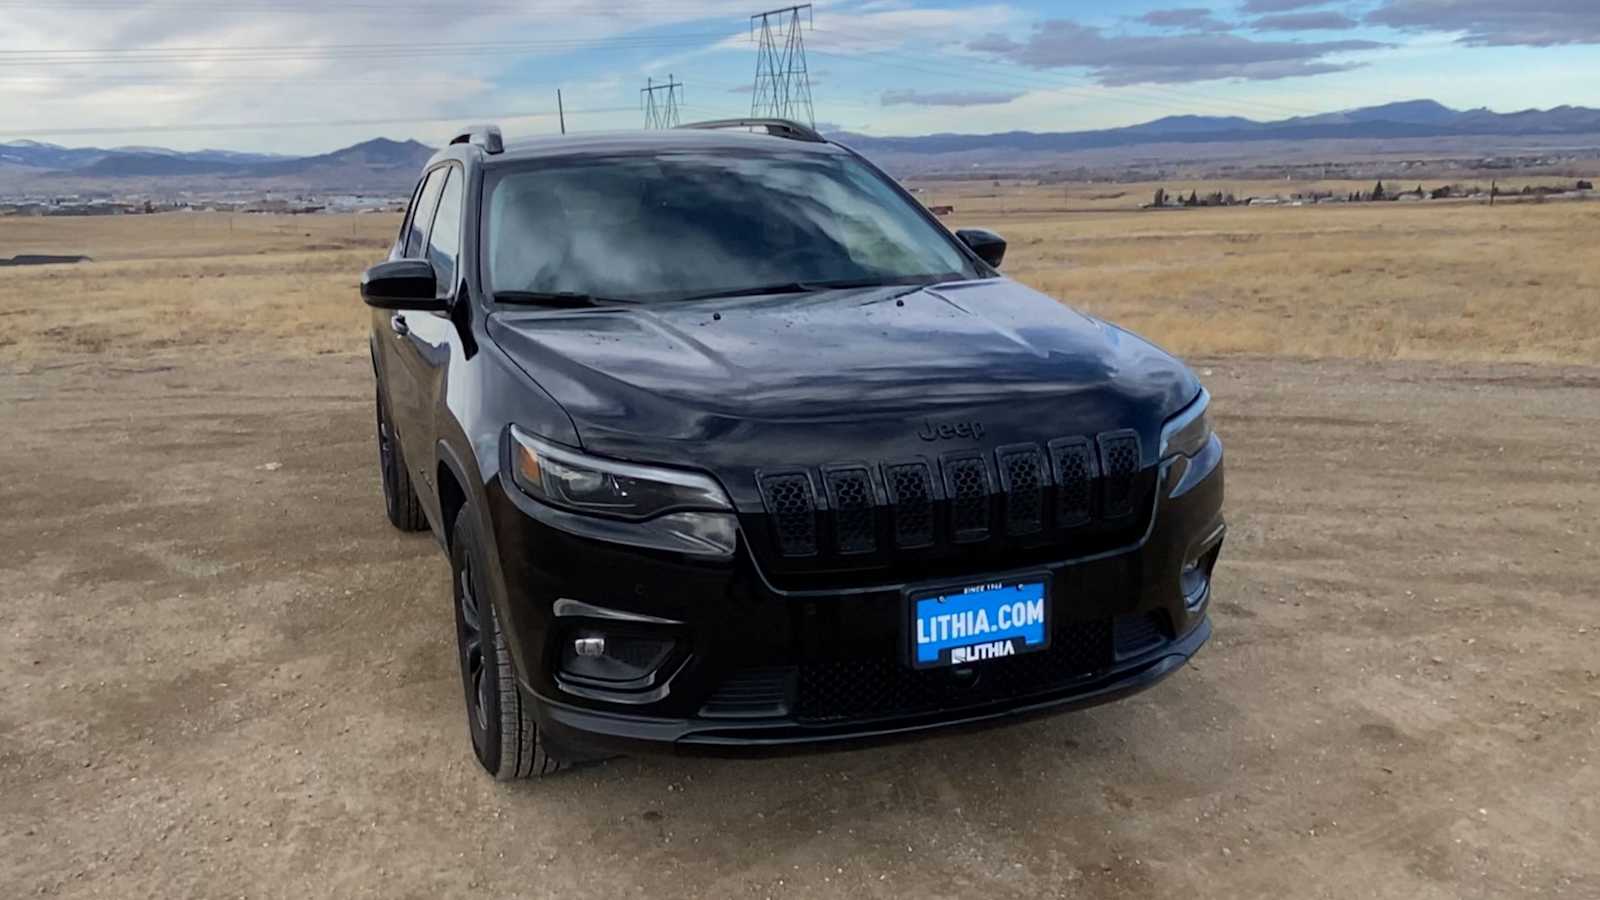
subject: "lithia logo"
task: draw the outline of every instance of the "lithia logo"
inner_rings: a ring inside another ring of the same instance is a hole
[[[952,665],[956,665],[1014,655],[1016,654],[1015,643],[1011,639],[1002,641],[983,643],[965,647],[952,648],[950,652],[950,661]]]
[[[918,437],[925,441],[957,439],[981,439],[985,432],[980,421],[935,423],[926,419],[917,433]]]

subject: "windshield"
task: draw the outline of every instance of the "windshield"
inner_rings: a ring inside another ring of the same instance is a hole
[[[872,170],[847,155],[800,153],[737,156],[724,153],[686,152],[647,156],[554,160],[488,174],[486,264],[493,293],[569,294],[640,301],[666,301],[717,294],[755,293],[766,287],[894,283],[972,278],[980,274],[952,242]]]

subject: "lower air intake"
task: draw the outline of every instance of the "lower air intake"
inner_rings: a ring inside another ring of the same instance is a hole
[[[1051,647],[1043,651],[985,662],[965,673],[949,669],[913,670],[891,655],[811,662],[800,665],[794,714],[799,721],[818,722],[880,718],[947,710],[1044,693],[1064,687],[1108,668],[1113,660],[1112,625],[1110,620],[1059,624],[1053,629]]]
[[[1115,647],[1118,658],[1130,657],[1153,649],[1169,640],[1169,616],[1163,611],[1157,610],[1146,613],[1136,613],[1116,617],[1114,624]]]
[[[774,667],[740,671],[728,678],[700,709],[700,716],[712,718],[737,718],[744,719],[778,717],[786,715],[789,710],[790,697],[793,692],[794,670],[788,667]]]

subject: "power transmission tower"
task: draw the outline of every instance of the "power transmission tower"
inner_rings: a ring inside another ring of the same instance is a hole
[[[807,3],[757,14],[751,17],[752,37],[758,40],[758,60],[754,84],[751,114],[753,118],[770,117],[798,120],[814,127],[814,112],[803,38],[802,17],[807,25],[814,27],[813,5]]]
[[[674,76],[669,75],[668,81],[662,84],[655,84],[652,79],[647,79],[647,87],[641,90],[641,106],[644,112],[646,129],[663,129],[676,127],[680,124],[679,107],[683,84],[675,80]]]

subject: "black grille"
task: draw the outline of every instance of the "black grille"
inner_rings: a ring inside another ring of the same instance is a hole
[[[1078,556],[1126,546],[1142,523],[1138,513],[1151,510],[1153,471],[1143,469],[1139,435],[1130,430],[1052,440],[1048,444],[1018,443],[986,451],[965,449],[934,456],[904,458],[885,462],[851,461],[809,469],[781,469],[760,474],[759,487],[768,514],[760,525],[772,534],[763,544],[776,573],[788,587],[805,578],[811,587],[844,583],[865,568],[920,567],[904,574],[911,578],[944,577],[976,566],[991,568],[1028,565],[1054,558],[1065,548]]]
[[[944,460],[945,486],[949,500],[951,531],[956,541],[974,541],[986,538],[989,527],[989,481],[987,467],[982,457],[974,455]]]
[[[1086,438],[1072,438],[1053,441],[1049,445],[1056,485],[1056,525],[1063,528],[1081,525],[1091,520],[1094,481],[1096,476],[1095,465],[1089,442]]]
[[[893,509],[895,541],[898,546],[905,549],[927,547],[933,543],[934,531],[932,484],[927,465],[919,462],[887,466],[885,472],[889,499]]]
[[[815,505],[810,479],[804,473],[765,476],[761,481],[762,494],[780,551],[785,556],[813,556],[817,550]]]
[[[994,660],[964,669],[913,670],[891,655],[806,663],[799,667],[795,711],[797,720],[812,722],[878,718],[945,710],[1048,692],[1108,668],[1112,661],[1112,627],[1109,619],[1089,622],[1059,623],[1053,630],[1051,647],[1045,651]]]
[[[840,552],[845,554],[868,553],[875,550],[877,543],[874,513],[874,494],[868,470],[862,466],[828,470],[824,476],[834,516],[835,541]]]
[[[997,452],[1002,491],[1005,501],[1005,515],[1007,532],[1012,535],[1024,535],[1038,533],[1043,527],[1044,490],[1049,480],[1037,447],[1029,446],[1021,448],[1005,448]]]
[[[1136,432],[1129,431],[1100,435],[1099,441],[1104,499],[1104,515],[1108,518],[1122,517],[1132,513],[1136,478],[1140,465],[1139,440]]]

